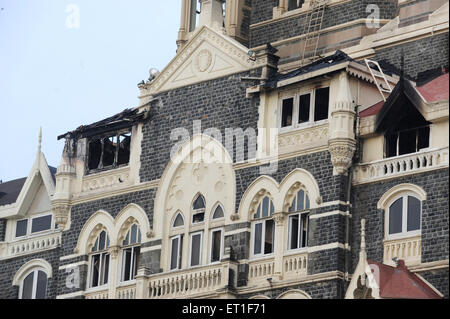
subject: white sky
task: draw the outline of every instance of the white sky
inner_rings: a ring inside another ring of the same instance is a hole
[[[39,127],[43,129],[42,149],[50,166],[58,167],[65,140],[57,141],[57,136],[85,125],[101,120],[138,104],[138,82],[148,78],[148,70],[152,67],[162,70],[175,55],[181,4],[180,0],[18,0],[0,0],[0,180],[6,181],[27,176],[34,162],[38,145]],[[72,3],[80,12],[79,28],[69,28],[67,24],[76,26],[73,11],[65,12]]]

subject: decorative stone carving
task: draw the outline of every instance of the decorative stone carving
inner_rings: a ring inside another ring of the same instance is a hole
[[[207,71],[211,65],[212,63],[212,56],[211,52],[205,49],[203,50],[201,50],[197,56],[196,61],[196,66],[198,71],[203,72]]]
[[[356,142],[353,140],[349,140],[345,139],[345,140],[338,139],[336,140],[329,140],[329,150],[331,154],[331,159],[336,174],[340,175],[342,174],[347,175],[348,169],[351,167],[354,154],[356,150]]]
[[[55,220],[58,227],[63,232],[65,228],[69,218],[70,210],[70,205],[66,203],[53,202],[52,204],[52,208],[54,212],[55,216]]]
[[[273,219],[275,222],[277,226],[280,226],[284,225],[285,215],[285,213],[281,212],[279,213],[277,213],[273,214]]]

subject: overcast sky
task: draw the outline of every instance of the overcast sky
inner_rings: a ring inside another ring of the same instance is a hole
[[[42,149],[50,166],[58,167],[65,141],[57,141],[57,136],[84,125],[101,120],[138,104],[138,82],[148,78],[148,70],[152,67],[162,70],[175,55],[181,4],[179,0],[27,0],[0,0],[0,180],[6,181],[27,176],[34,162],[38,145],[39,127],[43,129]]]

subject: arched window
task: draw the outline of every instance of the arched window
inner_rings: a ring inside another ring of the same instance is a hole
[[[109,237],[104,229],[98,236],[92,249],[90,259],[91,259],[90,284],[90,288],[106,285],[108,282],[109,273],[110,255],[108,250],[110,243]]]
[[[181,213],[178,213],[178,214],[175,219],[172,226],[174,228],[183,227],[184,225],[184,219]]]
[[[181,269],[182,254],[183,242],[183,234],[178,234],[178,235],[171,237],[170,241],[171,245],[170,250],[171,248],[170,259],[170,270],[174,270]],[[184,219],[182,213],[178,212],[176,216],[172,225],[172,230],[183,228],[184,224]]]
[[[271,254],[274,252],[275,226],[274,222],[271,218],[274,212],[274,206],[272,200],[267,196],[260,201],[258,206],[257,211],[254,217],[255,222],[253,224],[253,255],[258,256]]]
[[[193,205],[192,224],[196,224],[204,222],[205,214],[205,210],[206,206],[204,197],[202,195],[198,195],[196,199],[194,200]]]
[[[390,202],[388,210],[387,227],[388,237],[399,237],[410,235],[412,236],[419,235],[421,230],[421,219],[422,203],[418,198],[410,194],[401,196]]]
[[[19,290],[19,299],[46,299],[47,279],[47,274],[40,269],[34,269],[26,275],[21,283]]]
[[[288,235],[288,249],[293,250],[307,247],[308,234],[309,218],[309,214],[310,202],[308,194],[302,189],[300,189],[294,198],[291,206],[289,210],[290,216],[289,214]]]
[[[223,228],[215,228],[210,231],[210,241],[209,262],[214,263],[218,262],[222,259],[223,251],[224,232]],[[225,214],[222,205],[218,204],[215,208],[211,218],[213,223],[224,219]]]
[[[223,209],[221,205],[218,205],[214,211],[212,219],[215,220],[219,219],[224,218],[224,213]]]
[[[124,282],[134,280],[137,272],[139,261],[141,237],[141,232],[137,224],[133,224],[129,230],[123,242],[122,261],[122,268],[121,281]]]

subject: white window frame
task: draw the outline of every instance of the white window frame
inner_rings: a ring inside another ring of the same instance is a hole
[[[20,285],[19,291],[19,295],[18,299],[22,299],[23,295],[23,291],[24,285],[23,283],[26,278],[32,273],[33,273],[33,279],[32,294],[32,298],[30,299],[35,300],[36,298],[37,289],[38,273],[39,271],[43,272],[46,276],[46,294],[45,298],[47,298],[48,279],[48,274],[43,269],[39,268],[35,268],[24,275]]]
[[[181,240],[183,236],[183,234],[179,234],[170,238],[170,250],[168,256],[169,254],[169,262],[168,266],[169,272],[177,271],[182,269],[182,254],[184,241]],[[171,268],[172,266],[172,257],[173,241],[178,238],[178,246],[177,259],[177,267],[173,269]]]
[[[411,237],[420,236],[422,233],[422,227],[423,201],[415,194],[411,192],[407,192],[409,193],[404,193],[396,197],[388,202],[386,206],[385,213],[385,238],[388,240],[392,240]],[[413,197],[418,200],[419,200],[420,204],[420,229],[413,231],[407,231],[408,206],[408,198],[409,196]],[[399,198],[402,198],[402,232],[395,234],[389,234],[390,218],[390,208]]]
[[[223,257],[224,247],[224,228],[215,228],[210,230],[209,253],[208,259],[210,264],[216,264],[220,263]],[[213,239],[213,233],[215,233],[216,232],[221,232],[221,237],[220,235],[221,241],[220,246],[219,261],[212,261],[212,257]]]
[[[291,226],[292,220],[291,218],[295,216],[299,216],[299,221],[300,221],[303,215],[307,215],[307,219],[306,220],[307,222],[306,243],[308,243],[309,235],[308,237],[309,223],[309,214],[310,214],[309,210],[305,210],[307,211],[299,212],[295,212],[288,215],[288,228],[287,235],[288,233],[287,244],[287,251],[292,252],[302,251],[308,249],[308,244],[304,247],[295,248],[291,248],[291,234],[292,228]],[[300,222],[299,223],[298,236],[297,241],[300,245],[299,241],[301,233],[301,222]]]
[[[52,231],[55,230],[55,219],[53,213],[49,212],[39,214],[35,215],[22,219],[16,221],[15,223],[14,234],[13,232],[14,239],[22,240],[23,239],[30,238],[44,234]],[[41,217],[45,217],[47,216],[51,216],[51,225],[50,229],[32,233],[32,228],[33,220]],[[17,231],[17,226],[18,222],[23,221],[27,219],[27,224],[26,235],[22,236],[16,237]]]
[[[188,260],[189,268],[194,268],[202,266],[203,262],[202,264],[203,246],[203,231],[198,231],[190,234],[189,247],[189,258]],[[192,250],[193,246],[192,245],[193,237],[197,235],[200,235],[200,239],[199,256],[199,264],[193,266],[192,263]]]
[[[107,251],[98,251],[100,252],[91,253],[89,257],[90,260],[89,265],[90,263],[89,272],[89,290],[101,290],[101,289],[106,287],[109,285],[111,273],[110,274],[111,266],[111,257],[109,252]],[[108,277],[106,278],[106,282],[105,284],[98,284],[100,285],[94,287],[93,284],[93,269],[94,265],[93,261],[93,257],[99,255],[100,255],[100,265],[101,267],[98,276],[99,276],[98,281],[99,283],[101,282],[102,270],[106,272],[106,268],[102,269],[104,266],[104,258],[109,255],[108,272]]]
[[[316,91],[319,89],[330,88],[330,98],[331,98],[331,88],[330,85],[324,85],[311,89],[298,91],[294,93],[284,93],[280,94],[278,105],[278,119],[277,123],[281,133],[286,132],[293,130],[305,128],[324,124],[329,122],[330,114],[330,103],[331,99],[329,100],[328,111],[328,118],[323,120],[318,121],[314,121],[315,111],[316,104],[315,106]],[[299,108],[300,96],[306,95],[310,93],[310,108],[309,121],[304,123],[299,123]],[[292,126],[282,127],[283,111],[283,101],[290,98],[294,98],[294,102],[292,118]]]
[[[251,254],[252,258],[264,258],[272,256],[275,254],[276,231],[276,227],[275,222],[272,217],[272,216],[263,219],[259,219],[253,222],[252,229],[252,233],[251,250]],[[273,233],[273,249],[272,253],[266,254],[264,252],[264,248],[266,229],[266,223],[268,220],[272,220],[274,224]],[[257,254],[254,253],[255,243],[256,237],[256,225],[259,225],[257,224],[262,224],[261,249],[261,253]]]
[[[137,274],[137,270],[136,269],[136,273],[133,274],[135,266],[135,254],[136,256],[136,261],[137,263],[137,258],[138,256],[136,252],[137,249],[141,247],[140,245],[132,245],[134,246],[129,246],[123,247],[122,252],[122,264],[120,276],[120,282],[123,283],[127,283],[135,281],[135,278]],[[124,279],[125,269],[125,250],[129,250],[127,249],[131,249],[131,258],[130,271],[130,275],[131,279],[127,280]]]

